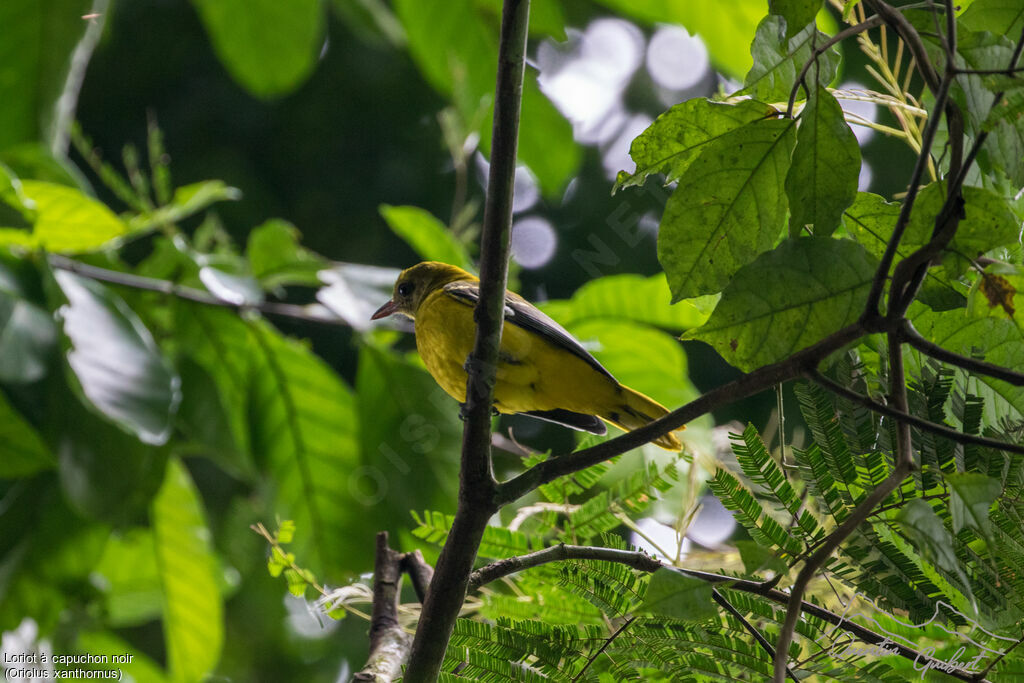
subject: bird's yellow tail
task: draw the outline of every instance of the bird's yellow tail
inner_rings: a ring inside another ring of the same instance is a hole
[[[652,399],[623,385],[621,391],[622,402],[611,409],[599,415],[604,420],[624,430],[629,431],[639,428],[669,413],[665,407]],[[667,450],[674,451],[682,451],[682,442],[671,432],[653,441],[653,443]],[[675,431],[682,431],[684,426]]]

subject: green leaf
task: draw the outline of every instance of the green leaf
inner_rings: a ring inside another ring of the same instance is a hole
[[[64,88],[72,62],[72,55],[82,36],[95,22],[83,21],[82,16],[90,12],[91,0],[5,0],[0,5],[0,24],[3,28],[4,38],[0,43],[0,63],[4,66],[0,81],[0,133],[0,151],[17,143],[50,138],[56,132],[53,127],[56,110],[54,104]],[[82,55],[82,68],[87,62],[87,52]],[[101,21],[93,30],[101,28]]]
[[[839,102],[820,84],[802,112],[790,169],[785,184],[791,212],[790,223],[790,235],[795,237],[803,234],[805,227],[812,226],[811,233],[817,236],[828,237],[838,226],[843,212],[856,198],[861,161],[859,145],[843,114]]]
[[[55,271],[53,275],[68,303],[60,307],[58,313],[63,321],[63,330],[71,345],[67,360],[85,395],[98,410],[149,444],[164,444],[170,436],[172,419],[180,399],[180,381],[164,358],[149,332],[124,301],[104,286],[66,271]]]
[[[45,181],[78,189],[90,186],[88,182],[77,168],[66,158],[55,158],[49,147],[38,142],[25,142],[6,148],[0,148],[0,162],[4,163],[17,177],[41,181]]]
[[[996,35],[1017,37],[1024,25],[1024,7],[1016,0],[975,0],[960,17],[958,22],[975,31],[987,31]]]
[[[602,364],[622,383],[647,395],[667,406],[679,406],[697,397],[698,392],[688,380],[686,356],[680,344],[673,336],[646,326],[624,320],[604,319],[591,319],[570,325],[569,329]]]
[[[324,12],[319,0],[293,0],[283,3],[272,0],[192,0],[220,60],[235,80],[253,95],[267,99],[283,95],[295,90],[309,77],[316,65],[324,38]]]
[[[3,456],[0,460],[0,479],[10,479],[29,476],[39,471],[53,468],[55,459],[36,431],[9,403],[4,394],[0,391],[0,441],[3,445]]]
[[[34,202],[25,195],[20,179],[5,165],[0,161],[0,224],[22,229],[31,228],[36,219],[37,215]]]
[[[215,203],[223,201],[238,201],[242,196],[240,190],[230,186],[220,180],[207,180],[176,188],[169,204],[150,212],[140,214],[132,219],[131,226],[133,230],[144,230],[159,226],[176,223],[200,212]]]
[[[813,21],[822,7],[822,0],[769,0],[769,14],[782,16],[786,20],[787,30],[786,37],[789,38],[802,30]]]
[[[950,351],[963,355],[983,358],[988,362],[1007,368],[1024,368],[1024,340],[1021,329],[1011,321],[991,317],[971,318],[961,309],[937,313],[925,310],[921,307],[912,307],[909,311],[910,318],[914,326],[922,336]],[[1002,398],[1013,410],[1015,420],[1024,415],[1024,389],[984,375],[976,375],[976,381],[990,388],[994,397]],[[991,411],[1001,412],[992,401],[986,401],[986,413],[994,424],[998,421]]]
[[[538,305],[542,310],[566,327],[588,319],[619,318],[646,324],[676,332],[698,327],[707,320],[717,301],[716,295],[681,301],[673,305],[665,276],[661,274],[647,278],[634,274],[623,274],[604,277],[589,281],[579,288],[569,300],[552,300]]]
[[[721,291],[737,271],[773,245],[782,228],[787,209],[783,180],[788,169],[794,134],[793,122],[781,120],[762,120],[753,122],[726,134],[707,145],[682,176],[664,211],[658,238],[658,257],[667,274],[674,301]]]
[[[22,180],[23,193],[36,204],[37,218],[31,231],[8,227],[0,227],[0,245],[11,244],[63,253],[76,253],[95,250],[129,233],[129,227],[104,205],[86,196],[75,188],[40,181]]]
[[[697,622],[714,617],[717,613],[712,596],[712,588],[709,583],[663,567],[653,573],[640,609],[644,612],[677,619],[688,622]]]
[[[218,561],[212,550],[210,532],[205,521],[201,500],[189,473],[178,459],[168,461],[165,481],[152,505],[152,521],[156,555],[162,589],[165,599],[163,625],[169,671],[173,681],[183,682],[203,680],[216,666],[224,639],[223,610],[218,584]]]
[[[179,454],[201,454],[207,456],[225,470],[239,477],[248,477],[254,475],[254,466],[250,457],[236,439],[229,412],[223,403],[226,397],[222,395],[214,378],[202,365],[190,356],[185,356],[178,363],[182,398],[177,415],[176,426],[182,433],[184,443],[179,442]]]
[[[53,353],[57,337],[57,329],[52,317],[48,312],[25,297],[24,287],[19,282],[15,271],[0,262],[0,382],[15,384],[29,383],[41,379],[47,371],[47,365]]]
[[[320,272],[320,277],[326,285],[317,292],[317,298],[320,303],[359,332],[369,330],[373,325],[370,319],[374,311],[391,297],[395,282],[401,271],[394,268],[385,268],[355,264],[337,264],[333,267]]]
[[[301,343],[284,338],[263,322],[252,322],[242,346],[252,356],[249,361],[247,416],[254,454],[275,484],[273,499],[275,514],[295,521],[298,531],[292,549],[297,557],[316,574],[332,582],[359,568],[359,553],[352,551],[365,528],[363,502],[356,494],[364,481],[359,459],[358,407],[352,392],[323,361]]]
[[[744,100],[734,104],[712,102],[704,98],[697,98],[675,105],[661,115],[631,143],[630,155],[636,166],[632,174],[621,171],[612,192],[627,187],[641,185],[651,175],[663,173],[665,185],[677,181],[690,164],[708,143],[737,128],[754,121],[778,116],[778,112],[770,106],[753,100]]]
[[[158,565],[154,533],[148,529],[135,528],[111,535],[104,549],[103,556],[94,571],[93,581],[105,596],[105,614],[111,626],[119,628],[141,625],[160,616],[164,608],[164,597],[161,571]]]
[[[560,0],[531,0],[529,15],[529,36],[550,36],[563,43],[566,39],[565,26],[565,19]],[[503,0],[473,0],[477,6],[490,14],[496,23],[500,21],[503,4]]]
[[[381,522],[396,527],[406,522],[408,509],[437,509],[450,513],[457,491],[455,486],[462,432],[457,405],[422,367],[418,362],[367,342],[360,350],[356,380],[361,466],[350,475],[349,493],[359,508],[371,505]],[[374,530],[365,527],[359,532],[362,543],[372,543]]]
[[[952,93],[965,109],[969,135],[976,136],[983,130],[989,130],[990,134],[978,156],[979,165],[985,170],[998,169],[1007,175],[1015,188],[1024,185],[1024,117],[1010,115],[1010,110],[994,102],[994,94],[986,85],[987,76],[975,74],[963,74],[957,77],[958,86]],[[1008,35],[1018,36],[1020,32],[1018,28],[1014,33],[961,31],[958,37],[958,53],[956,64],[959,68],[986,71],[1002,71],[1008,67],[1013,54],[1014,46]],[[993,120],[986,119],[994,107],[995,111]],[[1009,0],[1020,12],[1015,0]]]
[[[784,575],[789,571],[786,562],[781,559],[776,552],[753,541],[741,541],[733,542],[739,551],[745,572],[752,575],[759,574],[765,569],[772,571],[777,575]]]
[[[283,285],[299,285],[316,286],[320,284],[317,273],[328,265],[325,259],[299,244],[300,234],[297,228],[289,222],[278,219],[271,219],[253,229],[248,238],[246,254],[252,274],[264,288],[270,289]]]
[[[379,207],[381,215],[395,234],[402,239],[425,261],[438,261],[456,266],[471,271],[475,269],[464,245],[460,243],[441,221],[424,209],[411,206],[393,206],[384,204]]]
[[[976,530],[985,538],[992,538],[992,527],[989,517],[989,510],[1003,491],[999,480],[977,473],[957,473],[944,476],[950,488],[950,510],[952,517],[954,533],[959,533],[966,525]]]
[[[970,265],[968,259],[973,259],[994,248],[1019,242],[1020,222],[1010,209],[1005,199],[990,190],[965,186],[962,190],[964,202],[964,212],[956,233],[947,250],[949,257],[942,262],[952,277],[962,272]],[[934,229],[936,219],[946,198],[946,183],[941,181],[930,184],[922,189],[914,206],[904,239],[901,243],[913,249],[928,242]]]
[[[1024,267],[1012,264],[996,263],[986,266],[980,277],[973,284],[968,296],[967,308],[970,317],[993,317],[1012,321],[1020,329],[1024,328]]]
[[[115,671],[121,674],[122,680],[130,680],[136,683],[166,683],[167,679],[160,665],[143,652],[133,647],[127,642],[111,632],[94,630],[84,631],[77,631],[76,651],[96,655],[106,655],[112,663],[108,670]]]
[[[877,263],[862,247],[851,241],[823,238],[788,239],[738,272],[723,293],[721,301],[706,324],[683,337],[708,342],[731,364],[745,372],[784,358],[853,322],[861,315]]]
[[[779,16],[770,15],[761,20],[751,47],[753,64],[745,79],[743,93],[752,95],[756,99],[766,102],[788,102],[793,87],[800,71],[813,55],[813,45],[822,45],[829,39],[812,24],[808,25],[788,39],[786,20]],[[834,45],[818,57],[817,63],[808,70],[807,80],[823,88],[829,85],[835,78],[841,55]]]
[[[938,567],[953,573],[963,574],[953,548],[953,538],[939,517],[927,502],[919,498],[915,498],[908,501],[901,509],[896,519],[903,531],[915,546],[921,550],[923,555],[936,563]]]

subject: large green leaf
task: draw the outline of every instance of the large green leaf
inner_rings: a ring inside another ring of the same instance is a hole
[[[0,224],[23,229],[31,228],[37,217],[34,202],[25,195],[20,179],[7,166],[0,162]]]
[[[149,529],[133,528],[111,536],[106,545],[103,555],[94,571],[94,583],[100,587],[105,599],[105,614],[109,625],[118,628],[136,626],[160,617],[165,606],[162,575],[156,551],[156,535]]]
[[[737,272],[708,322],[685,337],[708,342],[731,364],[746,372],[780,360],[855,321],[861,314],[877,263],[862,247],[852,241],[823,238],[787,239],[778,247]]]
[[[686,355],[678,341],[670,335],[646,326],[624,320],[604,319],[591,319],[570,325],[569,329],[608,370],[621,382],[651,397],[669,407],[677,407],[697,397],[698,393],[688,379]]]
[[[110,532],[110,527],[76,514],[64,499],[52,478],[44,476],[21,481],[3,491],[4,510],[0,520],[0,632],[14,629],[26,618],[32,618],[38,625],[40,633],[52,633],[62,615],[67,599],[62,588],[68,586],[83,586],[99,558]]]
[[[41,470],[52,468],[55,463],[55,459],[37,432],[8,402],[4,394],[0,391],[0,441],[3,445],[3,456],[0,460],[0,479],[29,476]]]
[[[828,237],[838,226],[842,213],[856,198],[861,159],[858,142],[846,121],[839,103],[823,86],[818,85],[801,115],[792,161],[785,185],[791,211],[790,224],[790,236],[800,236],[809,225],[813,235]]]
[[[163,444],[169,437],[173,418],[180,396],[180,381],[160,352],[149,332],[122,299],[102,285],[66,271],[55,271],[54,276],[67,302],[58,312],[63,321],[63,330],[72,345],[66,357],[84,394],[98,410],[149,444]]]
[[[39,181],[22,180],[23,193],[35,203],[36,221],[32,229],[0,226],[0,245],[11,244],[66,253],[75,253],[95,250],[127,234],[130,228],[104,205],[86,196],[76,188]]]
[[[973,317],[994,317],[1012,321],[1019,328],[1024,328],[1024,267],[1012,264],[997,263],[988,265],[973,285],[969,293],[967,303],[968,313]]]
[[[424,260],[439,261],[472,271],[473,265],[464,245],[460,243],[441,221],[424,209],[411,206],[393,206],[384,204],[379,207],[381,215],[395,234],[402,239]]]
[[[0,24],[3,28],[3,39],[0,43],[0,108],[0,150],[21,142],[33,141],[50,137],[58,97],[65,85],[71,65],[73,51],[91,23],[81,18],[90,11],[92,0],[4,0],[0,5]],[[88,62],[83,54],[81,69]]]
[[[441,93],[452,96],[465,121],[475,120],[481,100],[493,100],[498,32],[488,17],[483,16],[473,0],[396,0],[395,9],[406,31],[410,53],[428,82]],[[523,88],[522,115],[518,152],[520,158],[535,174],[544,193],[549,196],[558,193],[579,165],[581,154],[572,137],[571,126],[538,89],[534,74],[527,72]],[[485,153],[490,150],[491,116],[486,116],[480,125],[481,144]]]
[[[675,182],[708,143],[745,124],[778,115],[774,108],[750,99],[733,104],[712,102],[704,98],[695,98],[676,105],[660,115],[646,130],[632,141],[630,155],[636,166],[633,173],[620,172],[614,190],[642,184],[651,174],[663,174],[665,184]]]
[[[782,229],[787,209],[783,181],[789,166],[795,126],[791,120],[760,120],[745,125],[720,137],[707,145],[682,176],[665,209],[658,239],[658,257],[667,274],[674,301],[721,291],[738,269],[772,246]]]
[[[246,254],[252,274],[264,288],[269,289],[283,285],[292,284],[319,286],[318,272],[327,266],[326,260],[299,244],[300,233],[296,227],[287,221],[276,219],[271,219],[253,229],[248,238]]]
[[[701,36],[715,67],[737,80],[752,67],[749,49],[759,22],[765,14],[765,0],[733,0],[725,12],[717,3],[655,0],[598,0],[603,4],[625,15],[654,24],[665,23],[683,25],[690,33]]]
[[[43,377],[46,372],[48,362],[53,353],[57,337],[56,325],[48,312],[28,299],[15,271],[0,261],[0,382],[15,384],[33,382]]]
[[[1011,321],[992,317],[970,317],[961,309],[938,313],[925,310],[921,307],[911,307],[908,312],[914,326],[922,336],[948,350],[962,355],[982,357],[988,362],[1007,368],[1024,368],[1024,337],[1020,328]],[[1024,389],[984,375],[977,375],[974,381],[985,386],[972,386],[972,394],[987,386],[991,390],[993,399],[1004,401],[1014,419],[1024,416]],[[990,424],[996,424],[1004,410],[992,400],[987,400],[985,408]],[[924,362],[918,361],[916,365],[921,366]]]
[[[429,508],[451,513],[457,493],[456,483],[462,432],[458,406],[420,365],[391,351],[367,343],[360,350],[356,387],[358,395],[359,439],[362,456],[361,467],[349,473],[350,504],[358,510],[375,505],[376,515],[383,515],[397,525],[407,520],[408,510]],[[364,529],[361,533],[364,544],[372,541],[373,529]]]
[[[712,588],[709,583],[663,567],[652,574],[640,611],[686,621],[701,621],[714,617],[717,611],[712,598]]]
[[[959,87],[952,93],[965,108],[969,134],[976,137],[984,128],[991,132],[977,158],[983,169],[996,168],[1002,170],[1016,187],[1024,186],[1024,118],[1018,115],[998,117],[990,121],[988,117],[995,103],[994,94],[986,85],[986,76],[978,74],[962,74],[957,77]],[[1015,46],[1008,35],[1002,32],[974,32],[964,30],[958,37],[957,67],[964,69],[986,71],[1002,71],[1009,67]],[[1013,41],[1019,33],[1019,29],[1013,35]],[[1007,0],[1015,4],[1017,0]]]
[[[975,31],[987,31],[996,35],[1019,36],[1021,29],[1024,24],[1024,6],[1017,0],[975,0],[959,18],[959,23]]]
[[[123,680],[130,680],[134,683],[166,683],[167,679],[161,667],[150,657],[110,631],[90,630],[77,632],[76,648],[78,652],[96,655],[105,655],[111,663],[108,670],[121,674]]]
[[[815,44],[824,44],[828,38],[813,25],[808,25],[788,39],[786,22],[781,16],[769,15],[762,20],[757,29],[757,33],[751,45],[753,64],[745,79],[743,92],[765,102],[787,102],[800,71],[812,56]],[[834,45],[818,57],[817,64],[811,67],[806,78],[809,83],[816,83],[821,87],[827,87],[835,77],[840,60],[838,49]]]
[[[284,338],[264,323],[254,322],[250,327],[249,353],[255,354],[250,369],[248,395],[248,415],[254,454],[275,483],[274,508],[280,518],[295,520],[297,529],[293,552],[317,575],[332,581],[362,567],[357,564],[360,555],[353,551],[354,538],[363,527],[360,509],[355,506],[359,459],[358,408],[352,392],[325,363],[301,343]]]
[[[966,186],[961,189],[964,201],[963,214],[943,263],[952,276],[969,267],[968,259],[974,259],[992,249],[1019,242],[1020,223],[1004,199],[991,190]],[[915,204],[907,230],[905,243],[915,248],[929,241],[935,226],[936,219],[946,198],[946,183],[940,181],[927,186],[921,191]]]
[[[822,0],[769,0],[769,10],[771,14],[781,16],[786,20],[787,28],[787,39],[800,31],[814,20],[818,13],[822,8]]]
[[[970,472],[947,475],[945,479],[950,487],[950,508],[953,524],[953,532],[958,533],[966,526],[973,528],[983,537],[992,538],[992,527],[989,518],[989,510],[1002,491],[999,480],[978,473]]]
[[[588,282],[578,289],[569,300],[552,300],[539,305],[541,309],[564,325],[568,326],[584,320],[601,318],[630,320],[678,332],[700,326],[707,320],[717,300],[715,295],[670,304],[671,294],[664,274],[647,277],[634,274],[623,274],[603,277]]]
[[[152,523],[156,556],[164,602],[163,627],[170,676],[173,681],[184,683],[203,680],[216,667],[224,639],[223,610],[218,584],[218,561],[213,552],[209,529],[206,524],[201,499],[189,473],[179,460],[171,459],[166,470],[166,478],[152,505]]]
[[[265,99],[292,92],[307,79],[316,65],[323,41],[324,13],[320,0],[293,0],[283,3],[272,0],[193,0],[219,58],[234,79],[254,95]]]

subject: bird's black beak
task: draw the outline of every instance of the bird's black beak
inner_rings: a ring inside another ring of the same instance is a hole
[[[371,316],[371,320],[377,320],[391,315],[398,310],[398,306],[394,302],[390,300],[382,306]]]

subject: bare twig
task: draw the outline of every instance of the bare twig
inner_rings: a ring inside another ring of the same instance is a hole
[[[572,683],[575,683],[580,680],[591,665],[636,619],[635,616],[627,619],[605,641],[602,645],[588,660],[577,675],[572,678]]]
[[[240,304],[223,300],[201,290],[177,284],[169,281],[146,277],[102,268],[82,263],[60,255],[51,253],[47,255],[48,263],[54,268],[71,272],[90,279],[135,289],[155,292],[205,305],[226,308],[239,312],[247,311],[259,311],[260,313],[310,322],[342,326],[348,326],[347,322],[338,317],[318,315],[311,313],[303,306],[291,304],[268,302]]]
[[[401,563],[402,569],[410,578],[415,591],[421,603],[425,603],[428,589],[434,573],[433,569],[425,560],[420,550],[418,549],[403,555]]]
[[[1024,446],[1005,442],[985,437],[963,433],[952,428],[925,420],[917,416],[900,411],[893,407],[875,401],[843,386],[817,371],[807,373],[807,377],[834,393],[859,404],[874,412],[887,416],[897,421],[946,438],[959,443],[972,444],[1009,452],[1024,454]]]
[[[1024,374],[1012,371],[1004,367],[981,360],[960,355],[950,351],[926,339],[917,332],[909,321],[904,320],[900,337],[909,345],[927,355],[947,363],[975,373],[990,376],[1007,382],[1015,386],[1024,386]]]
[[[787,108],[787,117],[792,119],[795,102],[799,89],[804,82],[805,77],[812,64],[816,62],[821,55],[834,45],[845,39],[876,27],[883,23],[883,18],[876,14],[866,20],[839,32],[813,51],[811,56],[801,69],[791,90]]]
[[[400,598],[402,554],[391,549],[388,544],[388,533],[382,530],[377,536],[373,591],[373,605],[370,632],[370,652],[366,666],[352,677],[354,681],[371,681],[375,683],[389,683],[401,676],[401,669],[409,650],[411,639],[400,626],[398,620],[398,607]]]
[[[774,659],[775,655],[775,650],[762,633],[747,620],[718,590],[713,588],[712,591],[712,598],[735,618],[739,621],[755,640],[767,653],[770,659]],[[796,683],[800,680],[787,665],[787,675]]]
[[[470,578],[469,585],[472,590],[511,574],[534,567],[553,562],[574,559],[610,561],[626,565],[642,571],[653,572],[664,565],[658,560],[641,552],[599,547],[559,544],[529,554],[502,559],[487,565],[473,572]]]
[[[512,206],[529,11],[529,0],[505,0],[500,31],[490,170],[481,237],[480,298],[475,310],[476,338],[473,350],[467,362],[466,418],[461,455],[459,498],[454,522],[438,561],[423,608],[404,680],[408,683],[428,683],[436,680],[455,623],[465,598],[468,579],[488,520],[497,509],[490,450],[493,388],[503,321],[512,213]]]

